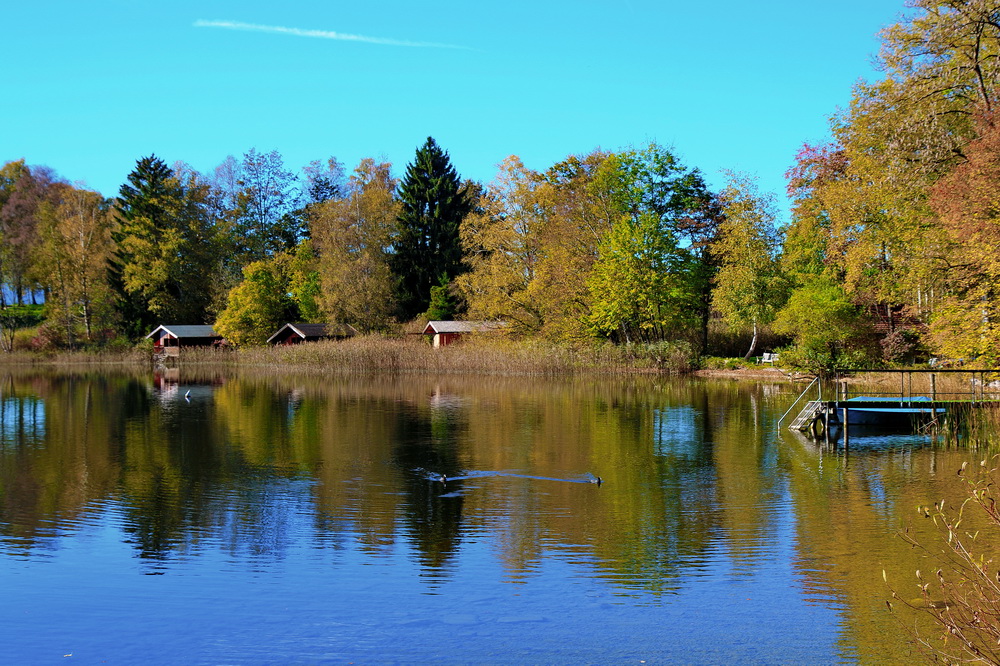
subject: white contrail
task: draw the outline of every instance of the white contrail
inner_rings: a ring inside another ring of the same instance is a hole
[[[196,20],[193,25],[197,27],[219,28],[233,30],[253,31],[275,33],[303,37],[359,42],[382,45],[406,47],[440,48],[455,49],[468,49],[469,47],[441,43],[415,42],[359,35],[340,33],[331,31],[260,25],[231,21],[219,21]]]

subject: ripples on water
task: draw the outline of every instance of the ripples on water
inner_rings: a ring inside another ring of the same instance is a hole
[[[0,663],[48,663],[69,654],[88,662],[209,663],[423,662],[660,663],[895,661],[903,641],[877,648],[891,630],[873,586],[875,572],[900,556],[891,537],[906,505],[944,460],[919,441],[856,439],[850,452],[823,452],[770,426],[794,396],[759,387],[650,381],[649,386],[515,382],[501,385],[419,378],[358,385],[262,382],[230,377],[203,384],[90,381],[37,381],[17,389],[26,395],[0,400],[0,626],[6,627]]]

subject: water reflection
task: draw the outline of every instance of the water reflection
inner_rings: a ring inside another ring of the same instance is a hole
[[[519,379],[285,377],[220,373],[154,376],[6,377],[0,403],[0,556],[36,563],[85,534],[100,533],[126,546],[141,573],[189,575],[207,562],[222,561],[214,575],[290,576],[290,561],[317,587],[335,565],[341,577],[375,586],[372,567],[387,564],[403,573],[361,593],[384,596],[418,583],[418,595],[439,596],[461,580],[465,597],[497,595],[495,584],[526,586],[556,607],[586,579],[588,594],[611,593],[618,603],[669,604],[686,609],[679,628],[693,636],[713,634],[718,613],[747,630],[762,617],[784,624],[771,648],[815,662],[836,659],[890,660],[908,652],[878,594],[882,568],[902,580],[920,565],[919,557],[891,537],[917,504],[929,497],[961,500],[962,488],[946,482],[961,455],[933,449],[924,441],[853,439],[850,451],[824,451],[774,427],[795,394],[792,388],[658,379],[534,381]],[[813,606],[833,614],[831,652],[789,635],[810,618]],[[595,604],[593,618],[606,617],[610,607]]]

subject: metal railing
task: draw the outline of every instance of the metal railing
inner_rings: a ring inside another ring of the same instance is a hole
[[[813,385],[818,383],[818,400],[822,400],[822,384],[820,381],[821,377],[817,376],[813,380],[800,394],[784,414],[777,420],[776,428],[780,428],[782,422],[807,392],[811,389]]]

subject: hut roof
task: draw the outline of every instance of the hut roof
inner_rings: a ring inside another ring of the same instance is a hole
[[[495,331],[503,328],[505,322],[491,321],[429,321],[423,332],[424,335],[431,335],[443,333],[465,333]]]
[[[271,343],[285,332],[289,330],[303,339],[312,339],[328,337],[349,337],[357,335],[357,330],[348,324],[337,323],[329,324],[322,324],[287,323],[268,339],[268,343]]]
[[[154,336],[158,331],[162,330],[174,337],[179,339],[184,338],[221,338],[221,336],[215,332],[212,325],[160,325],[145,337],[150,338]]]

